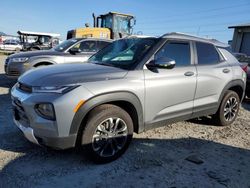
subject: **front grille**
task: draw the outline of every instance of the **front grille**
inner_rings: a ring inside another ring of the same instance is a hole
[[[9,77],[10,76],[20,76],[20,72],[17,70],[10,70],[8,71],[6,66],[6,71]]]
[[[18,89],[20,89],[20,90],[25,92],[28,93],[32,93],[32,87],[25,84],[19,82],[18,85]]]
[[[25,127],[29,126],[30,122],[29,124],[29,120],[27,116],[26,115],[24,108],[23,108],[21,103],[18,99],[14,98],[13,101],[13,114],[16,121],[22,122],[22,125],[26,126]]]

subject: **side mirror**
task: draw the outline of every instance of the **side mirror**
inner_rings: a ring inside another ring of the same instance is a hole
[[[81,53],[81,50],[78,48],[71,48],[70,50],[69,48],[69,53],[73,54],[74,55],[78,53]]]
[[[159,68],[166,69],[170,69],[174,68],[176,64],[175,60],[165,57],[160,57],[162,58],[159,58],[155,60],[150,61],[146,66],[149,68]]]

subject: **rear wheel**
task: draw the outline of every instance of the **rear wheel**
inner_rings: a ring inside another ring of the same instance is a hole
[[[125,152],[129,145],[132,139],[133,131],[133,123],[131,118],[127,112],[118,106],[106,104],[95,108],[89,115],[86,125],[84,128],[82,135],[81,143],[88,157],[92,160],[97,163],[105,163],[110,162],[118,158]]]
[[[232,124],[235,120],[238,114],[240,105],[240,100],[238,94],[235,92],[230,90],[226,92],[224,97],[217,112],[214,116],[217,125],[219,125],[224,126]]]

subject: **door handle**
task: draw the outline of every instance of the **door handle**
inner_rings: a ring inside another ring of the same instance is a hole
[[[230,71],[230,70],[226,68],[227,69],[223,69],[223,73],[229,73]]]
[[[194,72],[189,71],[183,74],[186,76],[193,76],[194,74]]]

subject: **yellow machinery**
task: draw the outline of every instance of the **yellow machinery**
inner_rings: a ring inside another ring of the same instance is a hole
[[[133,28],[136,22],[135,17],[132,15],[125,14],[113,12],[109,12],[109,13],[102,15],[101,15],[97,17],[93,14],[93,27],[88,27],[87,23],[85,28],[76,28],[78,29],[68,31],[67,35],[67,39],[74,38],[89,38],[91,37],[96,38],[113,39],[122,38],[131,34],[132,34]]]

